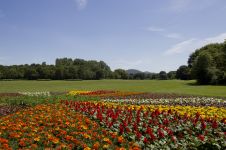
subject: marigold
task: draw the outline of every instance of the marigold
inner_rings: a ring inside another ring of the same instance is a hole
[[[105,144],[104,146],[103,144],[103,149],[108,149],[109,148],[109,144]]]
[[[118,137],[118,142],[121,143],[125,142],[124,141],[124,138],[121,136]]]
[[[93,149],[97,150],[97,148],[98,150],[100,146],[99,142],[95,142],[94,146],[93,144]]]
[[[54,138],[53,137],[52,142],[55,144],[59,143],[59,139],[58,138]]]
[[[91,150],[91,148],[87,147],[85,147],[84,150]]]
[[[92,137],[86,133],[83,135],[84,138],[89,139]]]
[[[80,126],[83,128],[81,129],[87,130],[88,128],[88,127],[84,125]]]
[[[27,146],[26,145],[26,143],[22,140],[20,140],[19,145],[23,147]]]
[[[104,138],[103,141],[109,143],[107,144],[111,144],[112,143],[110,139],[108,138]]]
[[[35,136],[34,141],[38,141],[36,142],[40,141],[40,137],[36,137]]]

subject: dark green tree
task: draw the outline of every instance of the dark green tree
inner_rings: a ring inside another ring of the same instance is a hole
[[[185,65],[183,65],[179,67],[176,72],[176,78],[179,79],[183,80],[187,80],[191,79],[191,72],[189,67]]]
[[[128,79],[128,74],[125,70],[121,69],[117,69],[114,71],[114,75],[115,79]]]
[[[167,73],[168,79],[172,79],[170,80],[175,79],[176,79],[176,71],[171,71]]]
[[[159,75],[159,79],[162,80],[167,80],[168,79],[167,74],[165,71],[160,71]]]
[[[201,52],[203,53],[200,53],[198,57],[196,59],[193,64],[192,71],[193,76],[196,78],[198,83],[201,84],[210,84],[211,81],[214,74],[214,72],[211,72],[211,69],[213,69],[212,64],[213,60],[211,56],[211,55],[206,52]]]

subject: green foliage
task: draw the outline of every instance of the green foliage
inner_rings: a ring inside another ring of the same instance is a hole
[[[159,75],[159,79],[162,80],[167,80],[168,76],[167,78],[167,73],[164,71],[160,71]]]
[[[171,71],[167,73],[168,79],[176,79],[176,71]]]
[[[179,67],[176,72],[176,78],[179,79],[183,80],[187,80],[191,79],[191,77],[190,68],[187,66],[183,65]]]
[[[69,79],[95,79],[97,80],[102,79],[109,78],[112,73],[109,66],[104,62],[102,61],[99,62],[91,60],[92,61],[86,61],[82,59],[77,59],[73,60],[70,58],[64,58],[60,59],[58,58],[55,65],[48,65],[44,62],[41,64],[22,65],[4,66],[0,66],[0,79],[26,79],[30,80],[45,79],[54,79],[58,80]]]
[[[125,70],[121,69],[116,69],[113,73],[113,78],[118,79],[128,79],[128,74]]]
[[[192,74],[195,79],[197,79],[197,83],[202,84],[219,84],[226,85],[226,42],[223,43],[209,44],[197,50],[193,53],[190,56],[188,60],[188,65],[191,70]]]
[[[213,76],[214,72],[211,71],[213,62],[212,56],[208,53],[206,52],[202,52],[202,54],[201,52],[197,58],[196,57],[194,64],[193,62],[192,72],[195,77],[196,78],[198,83],[201,84],[209,84]]]

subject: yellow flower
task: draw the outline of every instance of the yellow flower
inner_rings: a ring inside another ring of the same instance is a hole
[[[54,129],[56,130],[57,131],[61,128],[58,127]]]
[[[109,138],[105,138],[104,137],[103,141],[107,142],[111,140]]]
[[[84,150],[91,150],[91,148],[87,147],[85,147]]]
[[[103,144],[103,149],[108,149],[109,148],[109,144],[105,144],[104,146]]]
[[[35,136],[34,141],[38,141],[36,142],[40,141],[40,137],[36,137]]]
[[[84,125],[80,126],[85,130],[89,129],[88,128],[88,127]]]
[[[83,135],[84,138],[89,139],[92,137],[86,133]]]

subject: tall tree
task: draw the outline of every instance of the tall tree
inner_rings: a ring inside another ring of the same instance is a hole
[[[176,72],[176,78],[179,79],[183,80],[187,80],[191,79],[191,77],[190,68],[188,66],[184,65],[183,65],[179,67]]]

